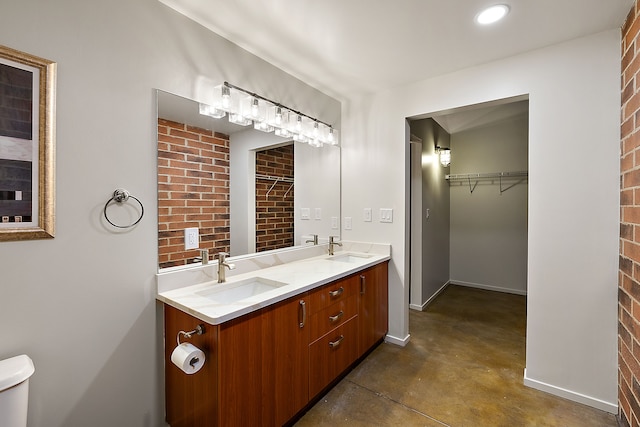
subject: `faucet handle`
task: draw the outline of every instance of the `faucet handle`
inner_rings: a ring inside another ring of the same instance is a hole
[[[224,261],[229,255],[229,253],[223,252],[219,252],[217,255],[220,262],[224,262]]]

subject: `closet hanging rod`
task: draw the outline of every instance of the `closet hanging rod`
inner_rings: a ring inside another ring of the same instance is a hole
[[[485,173],[458,174],[445,175],[445,179],[449,181],[463,180],[467,180],[471,179],[476,180],[485,179],[508,178],[528,177],[528,171],[518,171],[514,172],[507,172]]]
[[[257,174],[254,176],[258,179],[261,179],[268,180],[285,182],[292,183],[294,182],[294,178],[288,177],[271,176],[269,175]]]

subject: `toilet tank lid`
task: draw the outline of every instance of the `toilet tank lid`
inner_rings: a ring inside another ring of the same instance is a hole
[[[34,373],[35,369],[32,360],[26,355],[21,355],[13,357],[4,360],[0,360],[0,392],[1,392],[26,380]]]

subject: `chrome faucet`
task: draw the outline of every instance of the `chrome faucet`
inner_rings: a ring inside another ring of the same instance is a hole
[[[230,263],[226,262],[226,258],[230,254],[221,251],[218,255],[218,283],[224,283],[226,280],[226,272],[225,267],[232,271],[235,267],[235,265]]]
[[[334,239],[338,236],[329,236],[329,245],[328,247],[329,255],[334,255],[334,246],[336,245],[342,247],[342,243],[334,241]]]
[[[202,264],[203,265],[204,265],[208,264],[209,260],[209,256],[208,249],[204,248],[203,248],[201,249],[200,250],[200,257]]]
[[[313,245],[318,245],[318,235],[316,234],[312,234],[312,239],[306,240],[305,243],[313,243]]]

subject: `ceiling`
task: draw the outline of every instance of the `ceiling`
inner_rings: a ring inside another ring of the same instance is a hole
[[[635,0],[373,0],[159,0],[165,4],[238,45],[329,95],[341,99],[406,84],[583,36],[621,27]],[[510,5],[511,12],[503,21],[488,27],[481,27],[474,23],[474,17],[483,7],[500,2]]]

